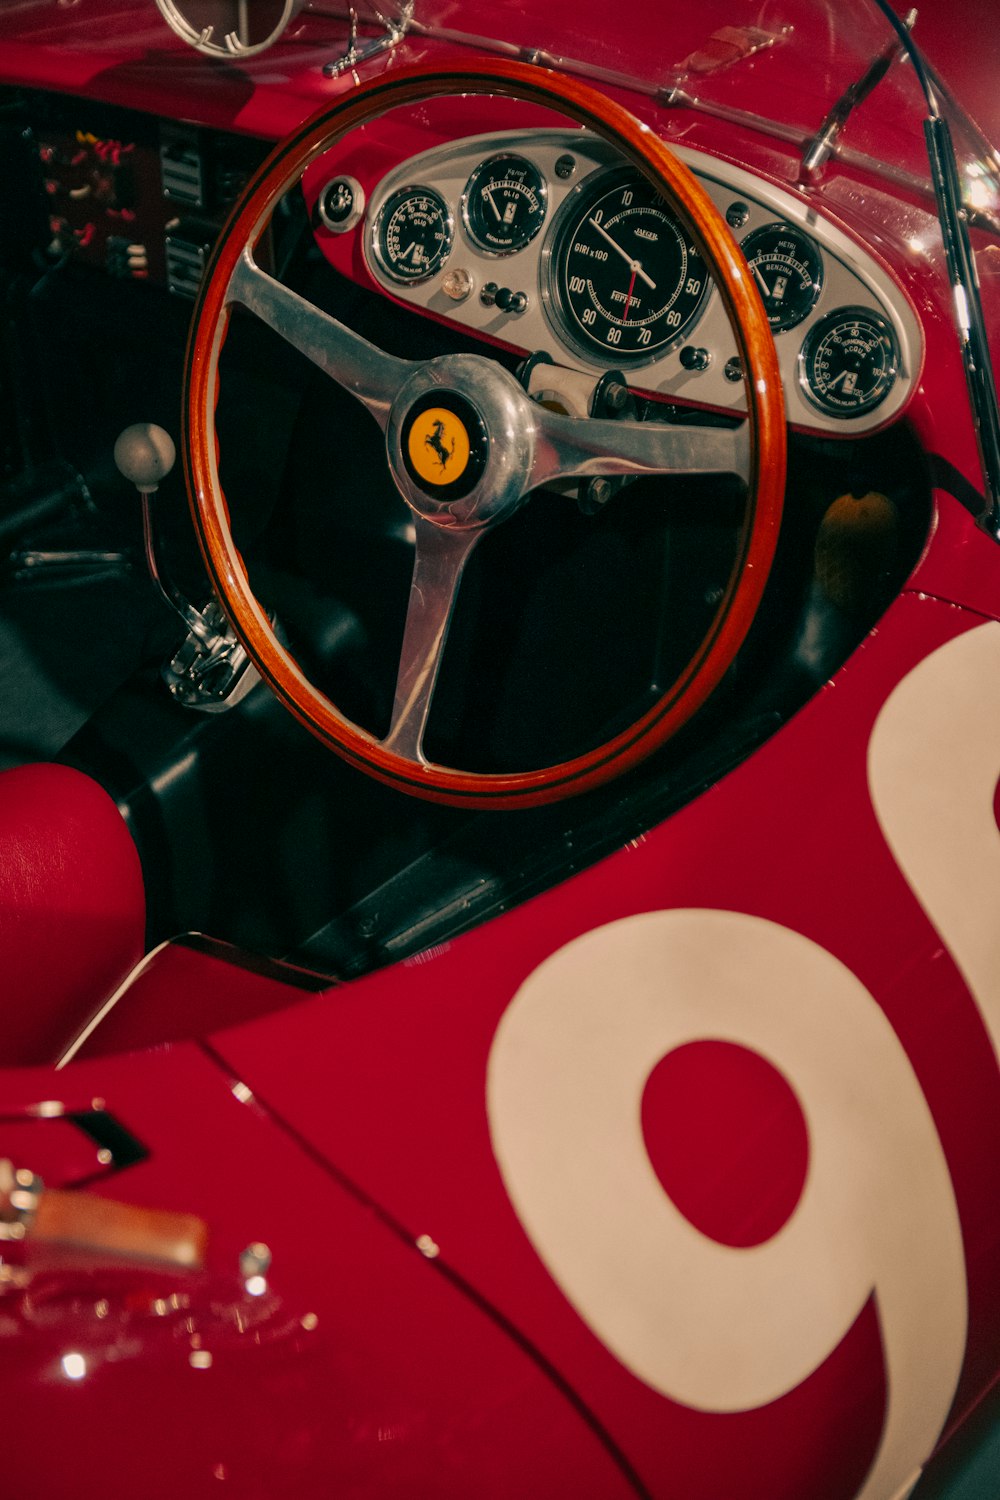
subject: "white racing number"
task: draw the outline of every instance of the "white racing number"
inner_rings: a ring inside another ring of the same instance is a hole
[[[963,1253],[957,1210],[943,1150],[919,1083],[887,1018],[860,981],[829,953],[797,933],[760,919],[721,910],[675,910],[638,915],[590,932],[553,955],[522,986],[501,1021],[490,1056],[487,1098],[494,1150],[514,1207],[551,1275],[604,1344],[640,1379],[674,1401],[705,1411],[734,1412],[765,1405],[801,1384],[832,1354],[874,1293],[886,1359],[887,1410],[881,1445],[861,1495],[884,1500],[912,1478],[946,1419],[961,1367],[966,1323]],[[810,1151],[805,1187],[791,1218],[768,1242],[747,1248],[724,1246],[698,1231],[667,1198],[646,1152],[639,1113],[646,1080],[662,1057],[688,1042],[722,1038],[759,1053],[788,1080],[805,1115]]]
[[[995,917],[1000,903],[1000,832],[993,809],[1000,769],[1000,624],[990,623],[961,634],[921,662],[893,692],[874,727],[869,750],[869,780],[873,804],[894,857],[949,950],[975,998],[997,1054],[1000,1058],[1000,924]]]

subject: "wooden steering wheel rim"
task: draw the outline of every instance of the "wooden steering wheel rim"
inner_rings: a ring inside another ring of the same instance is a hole
[[[183,454],[192,513],[208,572],[239,637],[276,696],[312,732],[339,755],[389,785],[427,799],[468,807],[495,808],[537,805],[588,790],[628,771],[664,744],[700,708],[719,683],[743,643],[762,597],[777,541],[785,486],[786,439],[783,397],[776,353],[766,315],[741,252],[705,191],[667,146],[624,108],[583,83],[525,64],[497,60],[487,67],[410,68],[362,86],[315,115],[276,147],[241,195],[217,243],[194,313],[185,369]],[[750,433],[750,478],[744,519],[730,582],[700,645],[675,682],[638,720],[603,744],[568,761],[526,772],[476,773],[414,761],[388,750],[375,737],[345,718],[311,682],[277,638],[249,583],[246,567],[233,539],[227,503],[218,477],[214,415],[219,393],[218,361],[228,325],[227,289],[244,247],[256,245],[280,197],[296,182],[309,163],[356,127],[404,104],[470,91],[506,96],[552,108],[609,140],[683,212],[724,303],[743,365]]]

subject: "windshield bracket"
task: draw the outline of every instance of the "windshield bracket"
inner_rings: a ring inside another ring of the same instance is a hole
[[[860,106],[886,75],[904,49],[902,40],[895,36],[874,59],[861,77],[850,84],[830,110],[816,134],[805,143],[799,180],[812,183],[819,180],[826,162],[835,153],[839,136],[853,111]],[[911,30],[917,18],[917,9],[911,9],[902,23],[907,31]]]
[[[413,17],[414,0],[403,0],[397,15],[385,15],[376,8],[374,12],[375,19],[385,30],[366,42],[358,43],[358,15],[354,5],[350,9],[350,34],[346,50],[340,58],[325,63],[322,70],[324,78],[336,77],[346,71],[354,69],[372,57],[395,48],[405,35]]]

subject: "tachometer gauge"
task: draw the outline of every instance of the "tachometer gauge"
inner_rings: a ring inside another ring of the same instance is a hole
[[[773,332],[781,332],[797,326],[809,314],[821,290],[823,267],[820,251],[810,238],[797,228],[786,223],[763,225],[744,238],[741,247],[751,269]]]
[[[389,196],[379,212],[373,235],[374,251],[385,273],[398,283],[411,284],[427,280],[444,264],[450,250],[453,236],[453,220],[444,199],[432,188],[414,185],[400,188]]]
[[[481,163],[470,176],[463,197],[463,216],[469,236],[482,250],[498,255],[509,254],[521,249],[531,241],[543,225],[546,211],[547,189],[542,175],[533,164],[521,156],[506,153],[496,155]]]
[[[899,353],[894,331],[886,319],[868,308],[845,307],[837,309],[818,321],[808,333],[799,356],[799,375],[804,391],[812,403],[829,416],[846,419],[866,413],[878,406],[890,392],[898,373]]]
[[[677,218],[649,183],[636,173],[626,172],[584,181],[566,201],[550,264],[548,294],[550,310],[574,344],[587,356],[622,363],[646,362],[678,343],[696,320],[710,287],[704,262]]]

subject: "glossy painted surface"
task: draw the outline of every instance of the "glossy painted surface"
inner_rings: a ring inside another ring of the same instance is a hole
[[[221,1480],[241,1495],[645,1495],[774,1500],[892,1500],[1000,1371],[1000,1229],[994,1184],[1000,1129],[997,777],[1000,555],[969,515],[979,477],[937,244],[924,199],[837,169],[822,189],[822,205],[889,265],[921,315],[928,357],[908,419],[932,461],[936,520],[910,585],[830,684],[762,749],[668,821],[605,861],[458,941],[333,992],[289,1003],[229,972],[219,984],[210,1041],[0,1076],[7,1117],[2,1149],[39,1159],[50,1182],[69,1187],[100,1165],[63,1119],[17,1119],[21,1107],[55,1099],[83,1112],[95,1097],[149,1150],[147,1160],[103,1181],[107,1195],[205,1216],[213,1232],[204,1280],[69,1261],[45,1268],[15,1256],[0,1285],[5,1390],[16,1405],[19,1440],[4,1473],[23,1492],[134,1495],[215,1493]],[[67,19],[52,6],[23,10],[3,41],[2,76],[267,135],[284,132],[350,82],[324,84],[307,37],[246,70],[207,68],[165,38],[152,8],[88,2]],[[812,125],[847,63],[817,40],[837,8],[816,7],[810,72],[778,45],[750,67],[705,84],[752,108],[765,88]],[[996,97],[983,87],[985,49],[971,49],[950,5],[920,16],[937,64],[987,125]],[[796,158],[776,141],[732,136],[719,122],[668,116],[660,123],[788,183]],[[212,967],[194,963],[149,980],[154,1015],[184,986],[184,1035]],[[870,103],[854,139],[912,167],[917,145]],[[274,1252],[267,1290],[257,1300],[237,1273],[239,1251],[258,1239]],[[614,43],[643,73],[660,23],[644,10]],[[706,41],[702,7],[677,11],[676,62]],[[532,22],[507,4],[463,21],[520,35]],[[547,6],[545,23],[580,42],[584,9]],[[455,55],[414,38],[398,58]],[[239,1009],[243,983],[257,1018],[218,1031]],[[98,41],[86,50],[64,45],[97,18]]]
[[[184,115],[213,125],[278,137],[331,95],[331,84],[322,77],[322,63],[343,54],[346,32],[343,20],[306,11],[274,50],[249,60],[240,68],[207,64],[170,32],[152,4],[78,0],[71,16],[53,0],[30,0],[5,20],[4,75],[82,95],[112,98],[131,107]],[[602,40],[604,66],[656,83],[687,66],[699,81],[699,93],[717,90],[733,104],[757,108],[766,93],[770,110],[815,129],[823,116],[823,101],[831,101],[850,82],[850,70],[871,56],[871,39],[884,44],[885,32],[864,0],[826,0],[805,10],[793,1],[735,12],[727,0],[714,0],[714,4],[680,8],[671,17],[669,43],[664,47],[660,15],[637,6],[627,23]],[[417,19],[471,45],[476,37],[494,37],[525,54],[542,47],[555,58],[589,57],[594,43],[589,11],[575,3],[551,4],[538,15],[512,0],[465,5],[458,16],[448,4],[418,4]],[[991,0],[968,0],[956,19],[954,8],[938,1],[920,12],[921,38],[933,63],[959,91],[972,113],[989,132],[997,120],[988,48],[975,48],[974,39],[990,36]],[[758,26],[779,43],[755,58],[748,70],[704,69],[712,61],[711,35],[724,27]],[[896,140],[892,122],[872,108],[864,117],[883,139]],[[422,61],[430,48],[417,33],[405,45],[405,60]],[[787,42],[789,26],[795,28],[795,51]],[[898,85],[911,98],[911,84]]]
[[[714,1418],[656,1394],[613,1359],[554,1287],[516,1221],[497,1165],[487,1110],[487,1076],[496,1028],[514,996],[548,959],[593,930],[605,931],[643,913],[708,912],[768,925],[773,946],[762,944],[757,958],[776,1005],[802,1006],[783,935],[799,934],[857,977],[886,1017],[930,1107],[955,1190],[958,1214],[972,1241],[968,1251],[969,1339],[958,1410],[995,1363],[1000,1320],[994,1289],[998,1241],[986,1180],[1000,1142],[1000,1080],[986,1027],[952,959],[892,861],[865,783],[873,724],[897,681],[954,634],[982,624],[973,616],[912,596],[903,599],[835,685],[739,771],[633,848],[441,952],[342,990],[335,1019],[315,1000],[284,1019],[216,1039],[231,1064],[362,1188],[385,1202],[410,1229],[429,1224],[443,1256],[519,1325],[543,1331],[543,1349],[614,1422],[612,1429],[657,1494],[656,1476],[685,1452],[684,1493],[711,1496],[736,1487],[751,1495],[799,1494],[802,1464],[812,1464],[809,1494],[850,1495],[877,1443],[878,1423],[844,1467],[845,1428],[879,1406],[884,1370],[876,1333],[880,1291],[877,1265],[878,1213],[844,1219],[836,1255],[861,1246],[871,1257],[871,1294],[805,1379],[774,1404]],[[767,1192],[780,1201],[802,1180],[798,1154],[764,1095],[750,1119],[719,1101],[736,1174],[752,1171],[758,1150],[767,1157]],[[696,982],[704,1039],[732,1034],[704,951]],[[637,974],[611,968],[605,1000],[612,1029]],[[760,1026],[759,1052],[790,1076],[763,1016],[749,1012],[745,1046]],[[551,1091],[577,1048],[570,988],[562,1060],[552,1058]],[[888,1175],[904,1170],[897,1143],[873,1137],[872,1155]],[[692,1172],[711,1171],[718,1147],[689,1140]],[[523,1102],[540,1142],[549,1116],[540,1098]],[[842,1132],[852,1116],[851,1085],[846,1082],[836,1128]],[[727,1283],[706,1248],[706,1274],[720,1276],[715,1293],[723,1299]],[[625,1160],[640,1142],[625,1135],[610,1142]],[[667,968],[673,943],[666,929],[657,962]],[[834,1026],[852,1049],[849,1011]],[[788,1288],[780,1281],[771,1290],[774,1317]],[[970,792],[958,779],[949,788],[956,805]],[[595,1234],[597,1219],[577,1223],[580,1236]],[[904,1332],[882,1323],[884,1345]],[[591,1106],[609,1082],[595,1075]],[[872,1061],[890,1089],[887,1059]],[[654,1043],[647,1059],[650,1075],[661,1055]],[[398,1137],[397,1118],[409,1121],[406,1142]],[[809,1117],[817,1101],[798,1095]],[[746,1453],[758,1454],[749,1480]],[[829,732],[836,698],[837,733]]]
[[[620,1468],[581,1412],[495,1320],[468,1300],[412,1241],[274,1128],[252,1097],[237,1098],[225,1073],[190,1046],[147,1056],[138,1073],[129,1060],[80,1065],[58,1077],[26,1071],[2,1077],[6,1115],[38,1102],[40,1090],[84,1110],[99,1086],[107,1109],[154,1152],[151,1160],[107,1180],[107,1195],[202,1214],[212,1225],[207,1271],[200,1276],[31,1250],[8,1258],[0,1282],[0,1315],[7,1351],[16,1335],[18,1443],[8,1466],[9,1482],[27,1494],[59,1494],[69,1473],[79,1495],[216,1495],[221,1480],[241,1495],[360,1495],[411,1487],[417,1493],[505,1495],[570,1482],[575,1493],[605,1496],[631,1492]],[[240,1252],[257,1240],[267,1243],[274,1260],[264,1288],[239,1274]],[[49,1181],[59,1183],[58,1151],[49,1150]],[[49,1119],[21,1129],[46,1131]]]
[[[304,990],[315,991],[327,987],[321,977],[275,967],[260,973],[242,954],[208,950],[193,941],[166,942],[145,957],[99,1008],[86,1015],[82,1026],[59,1057],[60,1063],[194,1039],[221,1026],[283,1009],[299,1001]]]

